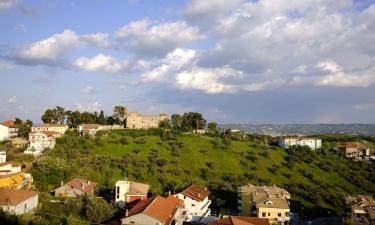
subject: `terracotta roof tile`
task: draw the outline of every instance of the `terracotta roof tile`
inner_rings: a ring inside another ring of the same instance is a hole
[[[14,121],[11,120],[5,121],[1,124],[7,127],[12,128],[17,127],[14,123]]]
[[[97,184],[97,183],[92,181],[86,180],[79,178],[75,178],[67,183],[67,185],[70,185],[86,193],[89,193],[93,191]]]
[[[38,194],[37,192],[24,190],[18,190],[10,188],[6,188],[2,187],[1,189],[0,187],[0,205],[4,205],[8,204],[12,205],[16,205]]]
[[[269,225],[269,220],[266,218],[247,217],[239,216],[231,216],[224,218],[214,221],[208,223],[208,225]]]
[[[207,197],[210,195],[210,191],[206,190],[206,189],[194,184],[191,185],[183,191],[180,193],[182,194],[193,199],[198,201],[202,201]]]

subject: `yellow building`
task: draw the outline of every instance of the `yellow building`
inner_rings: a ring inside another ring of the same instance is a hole
[[[6,187],[19,189],[24,188],[30,188],[32,184],[33,180],[31,174],[23,172],[18,172],[18,173],[0,176],[0,187]]]
[[[135,129],[141,129],[158,128],[161,121],[169,119],[167,118],[169,117],[165,114],[155,115],[143,115],[137,112],[133,112],[131,113],[127,113],[126,116],[126,128]]]
[[[250,184],[238,188],[238,207],[241,216],[256,216],[259,218],[268,218],[271,224],[287,224],[290,219],[289,215],[290,209],[288,201],[290,194],[284,189],[274,186],[255,186]]]

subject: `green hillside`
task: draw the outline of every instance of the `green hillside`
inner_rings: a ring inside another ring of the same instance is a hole
[[[188,134],[178,134],[166,133],[159,130],[141,131],[117,130],[110,133],[102,133],[95,138],[87,136],[79,137],[72,132],[59,139],[55,148],[40,159],[34,163],[32,171],[37,189],[43,191],[51,191],[60,185],[61,180],[66,180],[76,176],[84,177],[98,182],[103,191],[114,188],[115,182],[126,175],[131,180],[135,180],[151,184],[151,193],[156,194],[164,194],[177,191],[192,182],[208,186],[213,194],[214,206],[222,210],[236,207],[236,188],[247,183],[272,185],[272,183],[285,188],[292,193],[292,209],[298,211],[301,204],[305,206],[305,213],[324,213],[331,212],[342,213],[342,197],[347,194],[364,194],[375,193],[374,166],[364,162],[356,162],[350,161],[328,150],[318,152],[310,151],[295,155],[288,160],[288,153],[284,150],[273,146],[262,144],[247,137],[242,140],[231,140],[228,136],[216,137]],[[231,139],[243,139],[237,137]]]

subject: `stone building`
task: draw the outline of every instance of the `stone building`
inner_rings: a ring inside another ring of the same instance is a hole
[[[141,129],[158,128],[161,121],[168,119],[168,117],[166,114],[152,115],[143,115],[139,112],[135,112],[127,113],[127,109],[126,111],[125,118],[126,124],[126,128],[135,129]]]

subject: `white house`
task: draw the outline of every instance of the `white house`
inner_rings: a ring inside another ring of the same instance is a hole
[[[183,208],[185,212],[185,221],[196,222],[200,221],[206,217],[210,214],[210,210],[209,207],[212,201],[208,199],[210,192],[205,188],[200,187],[194,184],[192,184],[182,192],[175,195],[174,196],[184,201],[184,206]]]
[[[2,162],[4,163],[0,163],[0,176],[3,176],[13,174],[20,173],[21,171],[21,164],[16,163],[12,162]]]
[[[30,144],[28,148],[24,153],[27,154],[32,154],[37,156],[41,154],[44,149],[48,148],[52,149],[55,145],[56,141],[56,138],[61,136],[61,134],[57,132],[53,131],[41,131],[39,132],[33,132],[29,134],[29,138]]]
[[[279,145],[281,147],[285,149],[287,149],[291,146],[307,146],[314,150],[319,149],[321,148],[322,140],[318,138],[301,137],[295,136],[297,137],[284,137],[280,140]]]
[[[32,125],[31,132],[46,131],[53,131],[58,133],[63,134],[68,130],[68,126],[64,124],[40,124],[42,125],[37,125],[33,126]]]
[[[139,200],[143,200],[147,199],[147,196],[150,186],[147,184],[140,183],[126,180],[119,180],[121,181],[117,181],[115,185],[116,187],[115,199],[116,203],[120,204],[121,205],[131,205],[138,202]]]
[[[0,141],[3,141],[9,139],[13,137],[17,137],[18,135],[18,128],[14,123],[14,121],[11,121],[9,120],[2,123],[0,123]]]
[[[79,124],[78,127],[78,133],[83,134],[95,135],[97,131],[102,130],[103,130],[103,125],[97,124]]]
[[[4,151],[0,151],[0,163],[6,162],[6,152]]]
[[[32,212],[32,210],[36,208],[38,204],[38,193],[33,191],[22,190],[18,190],[10,188],[0,188],[0,207],[5,211],[12,214],[19,215]]]

